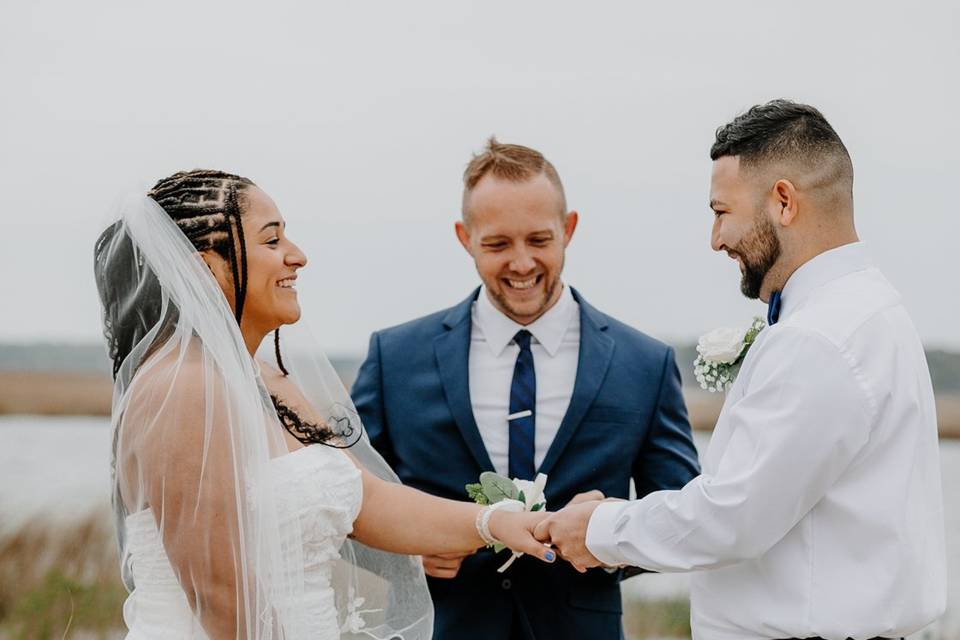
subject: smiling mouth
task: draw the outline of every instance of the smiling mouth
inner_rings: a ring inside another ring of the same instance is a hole
[[[543,274],[539,274],[525,279],[507,278],[501,278],[502,282],[505,283],[507,288],[518,291],[525,291],[531,289],[541,282],[543,278]]]
[[[729,258],[737,262],[742,272],[744,268],[744,263],[742,258],[739,253],[728,251],[727,254]]]
[[[296,292],[295,282],[295,278],[287,278],[277,282],[276,286],[279,288],[289,290]]]

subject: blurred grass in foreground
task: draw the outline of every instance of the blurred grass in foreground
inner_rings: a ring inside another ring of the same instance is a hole
[[[678,640],[691,638],[689,600],[685,598],[625,601],[623,622],[626,640]]]
[[[121,605],[127,593],[120,581],[116,549],[109,514],[98,512],[74,524],[58,525],[37,521],[28,523],[0,538],[0,638],[15,640],[41,640],[67,638],[116,638],[122,635]]]
[[[110,514],[97,512],[76,523],[60,525],[39,521],[30,522],[0,537],[0,640],[121,639],[125,632],[120,612],[127,592],[120,581],[117,557]],[[673,639],[690,638],[689,607],[685,598],[651,601],[629,601],[624,603],[624,622],[627,638],[631,640]]]

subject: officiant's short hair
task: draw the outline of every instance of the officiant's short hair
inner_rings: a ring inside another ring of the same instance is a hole
[[[542,174],[555,186],[559,194],[560,206],[559,214],[563,215],[567,212],[564,188],[555,166],[537,150],[521,145],[500,143],[495,136],[491,136],[482,152],[473,155],[463,174],[464,189],[462,211],[465,223],[468,217],[466,202],[470,193],[483,177],[491,175],[499,179],[515,182],[524,182]]]
[[[767,103],[754,106],[725,125],[717,129],[715,141],[710,150],[711,161],[726,156],[740,156],[740,166],[749,170],[761,168],[770,164],[785,161],[794,162],[807,168],[830,166],[830,176],[833,180],[847,182],[852,191],[853,167],[849,153],[839,136],[820,111],[812,106],[778,98]]]

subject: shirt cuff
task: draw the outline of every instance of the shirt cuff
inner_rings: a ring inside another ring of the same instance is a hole
[[[615,526],[622,512],[633,503],[625,501],[605,502],[597,506],[589,521],[586,536],[586,547],[599,561],[606,565],[615,566],[630,563],[620,553],[617,547],[617,537],[615,533]]]

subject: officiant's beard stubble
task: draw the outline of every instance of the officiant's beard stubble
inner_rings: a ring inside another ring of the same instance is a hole
[[[743,295],[750,299],[758,299],[766,276],[778,260],[781,254],[781,245],[773,223],[768,219],[764,210],[760,209],[756,214],[754,227],[748,235],[732,250],[741,257],[743,268],[740,288]]]
[[[531,322],[530,318],[537,319],[557,300],[556,294],[561,281],[561,276],[565,262],[565,255],[561,255],[559,267],[556,271],[546,270],[542,296],[537,307],[533,310],[519,308],[512,304],[506,295],[496,287],[486,282],[488,292],[493,299],[496,306],[513,319],[526,319]],[[478,272],[482,279],[483,275],[478,268]]]

